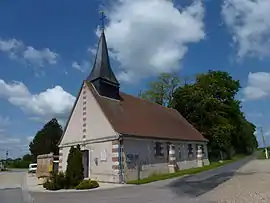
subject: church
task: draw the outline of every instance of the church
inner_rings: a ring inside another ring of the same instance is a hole
[[[66,171],[68,154],[71,146],[76,146],[79,144],[83,155],[84,177],[99,181],[117,183],[125,183],[130,180],[136,180],[140,173],[140,178],[144,178],[155,173],[172,173],[176,171],[196,167],[201,167],[209,164],[207,149],[207,141],[180,113],[173,109],[162,106],[122,92],[120,90],[120,85],[111,67],[104,30],[103,28],[98,44],[98,48],[92,70],[89,76],[83,81],[74,105],[67,122],[61,139],[59,143],[59,171]]]

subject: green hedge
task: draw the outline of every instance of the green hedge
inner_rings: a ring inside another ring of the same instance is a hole
[[[84,180],[80,181],[78,185],[75,186],[71,185],[69,179],[64,173],[60,172],[61,173],[52,173],[51,177],[48,179],[43,183],[43,187],[48,190],[52,190],[69,189],[75,189],[80,190],[87,189],[91,189],[99,187],[99,185],[97,181],[91,180]]]
[[[79,190],[90,189],[96,188],[100,186],[99,185],[97,181],[91,180],[83,180],[82,182],[75,187],[75,189]]]

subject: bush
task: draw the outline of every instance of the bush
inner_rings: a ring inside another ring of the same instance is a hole
[[[99,187],[99,185],[97,181],[91,180],[84,180],[80,182],[75,188],[78,190],[91,189]]]
[[[44,182],[43,187],[47,189],[48,190],[58,190],[68,188],[68,185],[67,180],[64,173],[60,172],[59,174],[56,173],[52,173],[51,177]]]
[[[77,148],[71,147],[69,153],[67,163],[66,177],[68,182],[68,185],[71,187],[69,188],[73,188],[76,186],[83,180],[84,176],[83,171],[82,154],[80,150],[80,146],[78,144]]]

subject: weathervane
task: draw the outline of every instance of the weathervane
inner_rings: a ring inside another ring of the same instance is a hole
[[[105,20],[106,18],[105,13],[102,9],[100,12],[101,16],[100,21],[101,19],[101,26],[100,27],[101,31],[104,31],[105,27]]]

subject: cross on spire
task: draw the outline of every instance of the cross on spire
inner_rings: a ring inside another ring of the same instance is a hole
[[[100,21],[101,19],[101,24],[100,28],[103,32],[105,28],[105,18],[106,20],[105,12],[104,11],[100,11],[101,16]]]

